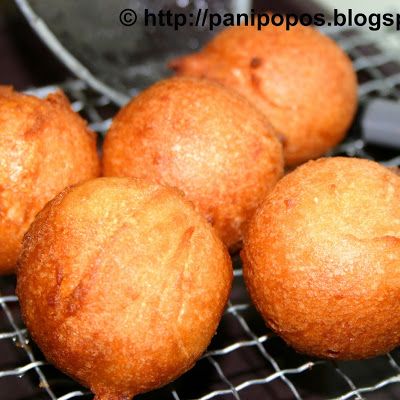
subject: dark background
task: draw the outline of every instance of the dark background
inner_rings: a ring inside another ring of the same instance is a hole
[[[61,82],[71,75],[69,72],[47,48],[35,34],[20,13],[12,0],[0,0],[0,84],[5,84],[12,85],[18,90],[22,90],[34,86],[41,86]],[[309,0],[305,1],[297,0],[256,0],[253,7],[257,10],[266,10],[286,12],[302,12],[311,11],[315,12],[318,8],[315,2]],[[54,4],[56,8],[59,3],[55,0]]]

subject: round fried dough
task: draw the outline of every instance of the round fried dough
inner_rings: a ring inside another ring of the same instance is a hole
[[[0,273],[8,273],[14,270],[24,234],[37,213],[46,203],[67,186],[99,175],[99,161],[96,149],[96,137],[87,127],[85,122],[72,110],[66,97],[60,92],[51,94],[44,100],[15,92],[9,87],[0,87]]]
[[[350,61],[344,52],[329,38],[309,27],[296,26],[287,31],[284,26],[278,27],[270,25],[260,30],[250,26],[239,26],[226,29],[217,35],[201,52],[172,61],[170,66],[180,75],[203,77],[216,81],[242,94],[260,110],[265,114],[276,129],[285,138],[284,151],[286,164],[292,166],[322,155],[343,139],[354,117],[357,105],[357,80]]]
[[[214,226],[225,244],[231,249],[236,249],[241,241],[245,223],[265,196],[281,176],[283,171],[282,147],[268,121],[244,99],[217,84],[203,80],[188,78],[173,78],[156,84],[143,92],[122,109],[113,121],[104,143],[103,169],[106,176],[130,176],[142,178],[180,188],[195,206]]]
[[[288,175],[279,182],[257,211],[249,226],[242,253],[245,279],[252,299],[265,320],[271,328],[298,351],[320,357],[338,359],[357,359],[370,357],[387,352],[400,344],[400,178],[389,170],[372,161],[348,158],[327,158],[309,162]]]
[[[191,368],[206,348],[215,332],[228,297],[232,279],[232,267],[228,253],[211,226],[177,190],[131,178],[99,178],[65,190],[53,200],[39,213],[25,237],[17,275],[17,290],[24,320],[32,336],[47,358],[63,371],[91,389],[99,399],[126,399],[166,384]]]

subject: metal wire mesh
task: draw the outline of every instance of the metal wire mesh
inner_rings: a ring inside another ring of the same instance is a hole
[[[173,399],[177,400],[240,399],[395,399],[400,398],[400,351],[396,350],[389,354],[370,360],[355,362],[336,362],[316,360],[297,354],[285,345],[282,340],[267,329],[249,301],[244,286],[239,258],[234,258],[235,276],[232,294],[218,331],[209,349],[193,369],[173,384],[152,394],[139,396],[140,399]],[[90,396],[89,392],[82,388],[47,364],[38,349],[30,341],[19,314],[17,297],[13,294],[14,278],[3,278],[0,282],[0,394],[6,399],[27,398],[62,400]],[[400,99],[400,63],[399,57],[400,37],[394,31],[378,32],[354,31],[343,28],[339,30],[331,29],[327,32],[352,56],[360,81],[359,93],[361,102],[361,116],[363,105],[372,97],[376,96]],[[116,108],[109,99],[90,90],[83,81],[72,80],[60,85],[30,90],[41,97],[60,86],[73,101],[73,108],[90,121],[90,126],[102,135],[106,132]],[[393,150],[375,148],[362,141],[357,121],[345,141],[331,153],[375,159],[389,166],[399,166],[400,158]],[[10,391],[11,384],[28,389],[21,395]]]

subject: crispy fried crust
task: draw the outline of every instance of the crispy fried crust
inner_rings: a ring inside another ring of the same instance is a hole
[[[103,169],[106,176],[133,176],[177,187],[193,202],[195,206],[214,226],[227,246],[232,249],[238,246],[242,238],[244,224],[261,201],[281,176],[283,171],[282,147],[273,130],[262,114],[257,111],[244,99],[217,84],[203,80],[187,78],[175,78],[160,82],[143,92],[120,111],[107,134],[104,145]]]
[[[371,161],[347,158],[328,158],[309,162],[282,179],[260,207],[249,225],[242,255],[244,263],[244,276],[253,301],[268,324],[286,341],[299,351],[324,358],[345,359],[356,359],[370,357],[389,351],[400,344],[400,179],[389,170]]]
[[[169,65],[180,75],[203,77],[216,81],[242,94],[265,114],[279,133],[286,139],[284,149],[286,165],[296,165],[313,158],[319,157],[342,140],[355,114],[357,103],[357,79],[349,59],[346,55],[332,40],[309,27],[296,26],[287,31],[283,27],[275,27],[271,25],[259,31],[254,27],[239,26],[226,29],[219,34],[200,52],[174,60]]]
[[[96,139],[94,134],[88,130],[86,124],[77,114],[73,112],[67,99],[61,91],[50,95],[44,100],[14,92],[11,87],[0,87],[0,274],[13,271],[20,249],[23,236],[36,214],[46,203],[67,186],[99,175],[99,162],[96,150]]]
[[[19,263],[17,291],[20,301],[24,320],[32,336],[49,360],[62,370],[92,390],[100,399],[125,399],[166,384],[191,368],[206,348],[215,332],[230,291],[232,276],[231,262],[227,252],[211,226],[199,215],[177,190],[129,178],[99,178],[65,190],[49,203],[38,215],[24,239],[22,255]]]

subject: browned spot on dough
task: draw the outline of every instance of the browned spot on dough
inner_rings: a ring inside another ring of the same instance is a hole
[[[56,282],[58,286],[61,285],[63,278],[63,270],[61,266],[57,266],[56,271]]]
[[[193,234],[195,230],[195,228],[196,227],[192,226],[188,228],[184,233],[181,240],[180,247],[187,247]]]
[[[292,199],[286,199],[285,198],[284,203],[287,209],[293,208],[295,206],[296,202]]]
[[[255,142],[252,149],[252,155],[254,160],[257,160],[262,153],[263,149],[259,143],[257,142]]]
[[[261,58],[257,57],[253,57],[250,62],[250,67],[253,68],[257,68],[261,66],[263,62],[263,60]]]
[[[133,397],[130,395],[118,394],[100,390],[92,390],[96,393],[95,394],[94,400],[129,400]],[[117,352],[119,344],[118,346],[115,346]]]
[[[154,153],[152,157],[152,161],[153,165],[159,165],[161,162],[161,157],[159,153]]]
[[[161,96],[160,95],[160,100],[164,102],[164,101],[167,102],[170,100],[170,96],[166,94],[165,94]]]
[[[53,287],[55,288],[50,292],[48,294],[47,299],[47,303],[49,307],[53,307],[57,305],[59,296],[58,293],[59,293],[57,287]]]
[[[276,135],[278,139],[281,143],[283,147],[285,147],[287,143],[287,139],[286,136],[281,133],[277,132]]]
[[[260,88],[261,82],[260,78],[253,73],[251,73],[251,83],[254,89],[258,91],[260,91]]]
[[[191,238],[195,230],[195,226],[191,226],[184,232],[182,236],[179,244],[172,258],[171,263],[176,263],[179,258],[183,255],[185,254],[185,252],[189,247]]]
[[[172,69],[174,72],[179,73],[183,71],[182,65],[183,65],[180,60],[181,59],[177,59],[170,61],[168,64],[168,68]]]
[[[130,299],[133,301],[135,301],[139,299],[140,298],[140,294],[136,292],[133,292],[129,294]]]
[[[70,316],[74,314],[80,309],[84,302],[84,299],[89,290],[90,286],[87,284],[87,280],[83,278],[75,288],[72,293],[69,297],[69,301],[67,307],[67,312]],[[91,279],[88,276],[87,279]]]
[[[64,275],[62,266],[58,265],[57,266],[55,272],[56,281],[56,285],[54,287],[48,295],[47,300],[49,306],[52,307],[56,306],[59,301],[61,295],[60,290]]]
[[[24,139],[28,139],[37,134],[37,132],[41,132],[46,119],[45,115],[40,111],[36,113],[34,121],[30,127],[23,132]]]
[[[64,107],[67,106],[69,109],[71,106],[68,99],[64,93],[63,91],[59,90],[57,92],[51,93],[46,97],[45,101],[53,105],[60,105]]]
[[[211,215],[207,215],[206,218],[207,222],[211,224],[215,223],[214,222],[214,217]]]
[[[329,358],[336,358],[339,354],[340,352],[336,350],[330,349],[328,349],[326,355]]]

